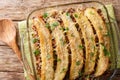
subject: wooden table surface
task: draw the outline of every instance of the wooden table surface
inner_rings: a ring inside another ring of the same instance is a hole
[[[80,1],[87,1],[85,0],[44,0],[46,1],[42,0],[0,0],[0,19],[7,18],[14,20],[22,20],[26,19],[27,15],[33,10],[37,8],[38,8],[51,5],[58,4],[68,3]],[[0,43],[0,80],[24,80],[24,76],[22,66],[19,62],[16,56],[10,47],[8,47],[5,43],[1,42]],[[103,2],[106,4],[110,4],[112,3],[114,7],[115,11],[115,13],[119,27],[120,25],[120,0],[97,0]],[[118,71],[114,79],[115,80],[120,80],[120,76],[119,74],[120,72]],[[55,3],[52,3],[53,2]]]

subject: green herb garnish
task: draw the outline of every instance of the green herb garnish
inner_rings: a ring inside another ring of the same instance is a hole
[[[73,15],[77,18],[78,18],[78,15],[76,14]]]
[[[77,61],[76,64],[78,66],[81,64],[80,61]]]
[[[80,71],[78,72],[79,76],[82,76],[84,74]]]
[[[64,28],[62,27],[58,29],[64,31]]]
[[[43,18],[47,18],[48,17],[48,13],[44,13],[43,16]]]
[[[63,38],[60,39],[62,45],[64,46],[65,44],[65,40],[64,42]]]
[[[94,52],[91,52],[90,55],[92,58],[94,56]]]
[[[70,15],[67,11],[66,16],[70,16]]]
[[[101,43],[101,44],[103,48],[104,55],[110,57],[110,53],[105,46]]]
[[[49,23],[46,23],[45,26],[47,28],[51,27],[50,26]]]
[[[107,32],[103,35],[105,36],[109,36],[110,35],[109,32]]]
[[[64,32],[66,32],[70,29],[67,27],[65,29],[64,27]]]
[[[48,60],[51,58],[50,54],[48,53],[46,57]]]
[[[34,52],[34,53],[36,56],[40,54],[40,50],[36,49]]]
[[[82,45],[77,46],[81,49],[83,49],[85,47]]]
[[[57,22],[55,22],[51,24],[51,30],[52,30],[60,24]]]
[[[61,62],[61,59],[57,59],[57,62]]]
[[[59,23],[57,22],[55,22],[51,25],[55,27],[59,25]]]
[[[36,38],[35,38],[33,39],[33,43],[35,43],[39,40]]]
[[[63,68],[61,72],[62,73],[66,71],[66,68]]]

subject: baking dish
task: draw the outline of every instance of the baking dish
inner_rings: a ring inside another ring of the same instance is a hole
[[[38,9],[35,10],[30,13],[27,19],[27,30],[23,36],[21,42],[22,55],[24,66],[25,64],[25,71],[28,76],[32,78],[29,79],[37,80],[41,80],[39,79],[38,78],[36,72],[34,60],[35,60],[33,52],[34,49],[33,49],[31,33],[32,29],[32,24],[31,19],[34,17],[38,16],[42,13],[43,13],[52,9],[57,9],[61,10],[64,9],[73,8],[80,7],[78,8],[84,9],[88,7],[94,7],[98,9],[100,9],[102,8],[103,12],[104,10],[104,15],[106,19],[106,22],[108,26],[107,27],[110,33],[111,44],[110,48],[111,46],[111,58],[110,56],[111,65],[110,69],[104,73],[105,74],[97,78],[93,78],[91,79],[99,80],[103,80],[112,79],[112,77],[114,77],[116,71],[117,65],[117,57],[118,51],[119,45],[118,47],[119,37],[119,30],[117,24],[114,19],[113,19],[110,17],[106,8],[105,5],[100,2],[94,1],[89,1],[85,2],[81,2],[73,3],[58,5],[53,6],[49,7],[46,7]],[[25,51],[28,47],[28,53],[26,56]],[[27,48],[25,47],[25,43],[28,42]]]

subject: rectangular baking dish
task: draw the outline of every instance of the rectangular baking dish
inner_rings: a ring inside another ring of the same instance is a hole
[[[81,2],[71,3],[66,4],[58,5],[47,7],[42,8],[38,9],[35,10],[30,13],[27,19],[27,30],[23,36],[21,42],[22,55],[23,61],[25,67],[24,67],[26,74],[27,75],[29,79],[26,80],[40,80],[37,76],[35,65],[35,61],[34,63],[35,58],[33,52],[34,48],[33,50],[32,40],[32,36],[31,38],[32,32],[31,34],[32,30],[32,24],[31,19],[35,17],[40,15],[40,14],[50,10],[53,9],[58,9],[60,10],[72,8],[78,8],[78,7],[82,9],[84,9],[88,7],[94,7],[98,9],[102,9],[104,17],[106,18],[106,22],[108,26],[107,25],[108,30],[110,33],[111,44],[110,44],[111,49],[110,51],[111,55],[110,59],[111,65],[110,69],[103,75],[97,78],[91,78],[94,80],[103,80],[112,79],[114,76],[116,72],[117,64],[117,56],[119,48],[119,45],[118,45],[120,37],[119,30],[119,29],[115,20],[110,17],[108,13],[107,9],[103,3],[95,1],[89,1],[85,2]],[[27,48],[25,44],[25,43],[28,43]],[[25,54],[27,49],[27,52],[28,50],[27,55]]]

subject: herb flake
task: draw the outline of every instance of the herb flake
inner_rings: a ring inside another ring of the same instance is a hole
[[[76,64],[78,66],[81,64],[80,61],[77,61]]]
[[[37,48],[34,52],[34,53],[36,56],[40,54],[40,50],[38,49]]]
[[[78,15],[76,14],[73,15],[77,18],[78,18]]]
[[[61,59],[57,59],[57,62],[61,62]]]
[[[48,60],[51,58],[50,54],[48,53],[46,57]]]
[[[65,40],[64,42],[63,38],[61,38],[60,41],[63,46],[65,45]]]
[[[70,15],[67,11],[66,16],[70,16]]]
[[[36,39],[35,37],[32,42],[35,43],[38,41],[37,37]]]
[[[61,73],[65,72],[66,70],[66,68],[63,68],[61,71]]]
[[[48,17],[48,13],[44,13],[43,16],[43,18],[47,18]]]
[[[110,53],[105,46],[101,43],[101,44],[103,48],[104,55],[110,57],[111,56]]]
[[[81,49],[83,49],[85,47],[82,45],[77,46]]]

